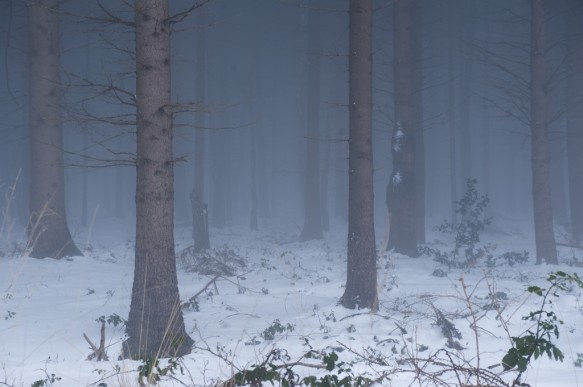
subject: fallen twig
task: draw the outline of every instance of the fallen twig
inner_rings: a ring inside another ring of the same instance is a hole
[[[90,346],[93,351],[87,358],[87,360],[91,360],[95,359],[98,361],[105,361],[109,360],[107,354],[105,350],[105,321],[102,322],[101,331],[100,344],[98,348],[88,337],[84,332],[83,336]]]

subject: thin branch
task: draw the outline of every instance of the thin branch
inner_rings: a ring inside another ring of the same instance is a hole
[[[164,22],[170,25],[172,25],[180,22],[187,18],[197,9],[201,7],[210,1],[211,0],[201,0],[203,1],[193,3],[193,5],[187,9],[168,17]]]

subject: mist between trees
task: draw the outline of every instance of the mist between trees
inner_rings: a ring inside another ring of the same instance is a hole
[[[136,273],[132,306],[145,298],[139,284],[159,282],[147,274],[150,267],[166,274],[161,296],[169,300],[164,321],[149,322],[174,329],[185,338],[182,317],[176,316],[177,294],[173,226],[192,223],[193,247],[198,251],[212,247],[212,233],[241,228],[259,230],[276,222],[289,224],[298,240],[320,239],[330,229],[348,224],[348,281],[343,306],[377,308],[375,260],[377,250],[390,249],[415,258],[428,230],[445,218],[458,223],[455,202],[461,199],[467,179],[477,178],[479,191],[490,198],[489,214],[501,220],[517,218],[529,221],[535,236],[537,262],[557,263],[556,229],[566,230],[568,243],[578,244],[583,233],[583,111],[580,106],[583,75],[582,4],[578,1],[437,0],[357,1],[309,0],[189,1],[100,1],[65,2],[55,1],[5,1],[0,4],[3,80],[0,84],[2,128],[0,181],[14,199],[4,218],[14,219],[27,230],[31,257],[59,257],[82,254],[70,230],[90,227],[95,220],[115,218],[136,230]],[[127,343],[128,356],[143,356],[139,341]],[[154,344],[170,351],[172,346],[159,336]],[[149,305],[135,306],[142,312]]]

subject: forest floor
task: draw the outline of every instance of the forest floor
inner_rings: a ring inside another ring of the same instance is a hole
[[[298,243],[299,229],[287,230],[266,223],[259,232],[242,231],[238,228],[212,229],[213,253],[208,257],[221,259],[220,267],[194,260],[187,249],[191,242],[189,225],[176,227],[178,269],[180,294],[185,303],[184,316],[187,330],[196,343],[191,355],[179,359],[174,375],[161,376],[160,385],[212,385],[229,379],[235,373],[261,363],[277,348],[286,351],[281,359],[271,357],[268,363],[279,364],[297,361],[316,367],[292,366],[299,375],[323,375],[322,360],[301,357],[311,348],[318,353],[337,354],[339,359],[332,373],[338,372],[338,362],[350,363],[351,373],[376,379],[385,374],[382,384],[388,386],[476,384],[475,378],[466,380],[467,370],[478,369],[501,378],[493,381],[482,379],[483,385],[499,386],[501,382],[511,383],[517,372],[503,372],[500,362],[511,346],[510,336],[519,336],[537,326],[521,317],[540,309],[542,298],[526,291],[532,285],[548,288],[547,276],[551,272],[582,273],[583,250],[560,247],[560,266],[534,265],[534,244],[528,228],[510,221],[490,226],[481,239],[498,255],[508,251],[530,251],[530,260],[524,263],[478,261],[469,268],[450,268],[426,256],[414,259],[390,253],[379,257],[379,312],[345,309],[337,305],[346,280],[346,228],[329,231],[323,240]],[[128,316],[133,276],[133,239],[127,226],[99,221],[92,229],[74,236],[86,256],[60,260],[27,258],[13,252],[0,255],[0,386],[116,386],[139,386],[139,371],[144,363],[118,359],[124,335],[123,320]],[[544,356],[532,361],[521,380],[532,386],[583,386],[583,289],[571,285],[546,307],[562,320],[559,339],[550,336],[564,355],[562,363]],[[105,322],[106,361],[86,360],[92,351],[83,335],[99,345],[102,318]],[[446,250],[451,241],[434,231],[428,235],[429,246]],[[195,300],[187,301],[206,287]],[[161,373],[167,362],[159,363]],[[205,267],[203,273],[191,271]]]

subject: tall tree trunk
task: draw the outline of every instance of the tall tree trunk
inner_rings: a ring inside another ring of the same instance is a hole
[[[347,192],[346,173],[346,166],[345,162],[347,158],[346,141],[336,142],[334,149],[334,213],[335,217],[345,221],[347,220],[347,201],[348,203],[346,192]],[[334,133],[339,140],[347,137],[347,134],[340,130],[335,130]],[[339,126],[335,125],[335,129]]]
[[[566,156],[567,150],[567,143],[566,122],[559,119],[555,126],[549,125],[549,136],[550,170],[551,202],[554,223],[563,226],[568,227],[569,222],[567,192],[568,188],[567,179],[567,160]],[[566,100],[561,103],[568,104]]]
[[[67,222],[65,202],[63,140],[61,113],[60,59],[59,34],[59,0],[47,0],[28,2],[29,25],[29,109],[31,172],[28,236],[31,257],[40,258],[48,257],[59,258],[67,256],[82,255],[72,239]]]
[[[123,171],[122,167],[118,166],[115,171],[115,189],[114,196],[115,194],[114,205],[114,214],[117,219],[125,219],[124,190],[125,178],[124,180]],[[118,145],[122,150],[119,152],[123,152],[123,151],[122,137],[118,141]]]
[[[266,157],[269,163],[268,177],[271,182],[269,186],[270,213],[274,218],[277,214],[278,210],[278,181],[277,183],[278,176],[277,169],[279,164],[280,164],[278,155],[280,151],[278,144],[278,140],[279,134],[277,129],[278,127],[278,112],[277,108],[278,104],[277,91],[274,81],[273,84],[271,94],[271,105],[270,107],[271,115],[269,135],[269,153]]]
[[[81,185],[81,224],[86,228],[88,225],[88,168],[84,168],[81,173],[82,174]],[[85,51],[84,72],[83,76],[87,79],[92,79],[92,61],[93,63],[92,53],[91,34],[86,34],[85,46]],[[88,130],[84,129],[82,132],[82,142],[84,150],[88,149]],[[90,2],[87,2],[85,12],[90,12],[92,7]]]
[[[186,333],[180,304],[177,280],[173,227],[174,204],[172,134],[172,110],[170,88],[170,32],[168,22],[168,0],[135,0],[136,54],[137,160],[135,269],[130,311],[127,326],[128,339],[123,343],[123,356],[127,358],[154,359],[164,357],[181,356],[190,352],[193,341]]]
[[[253,97],[254,103],[254,109],[256,116],[254,130],[256,152],[254,154],[256,183],[257,211],[258,218],[262,217],[267,218],[271,217],[271,210],[269,192],[271,180],[267,178],[267,165],[268,153],[266,145],[267,139],[266,125],[267,125],[265,110],[268,109],[264,101],[259,98],[266,98],[267,90],[261,88],[261,80],[255,84],[259,88],[260,92],[255,92]],[[261,67],[261,62],[253,67],[259,71],[264,71]],[[255,57],[260,58],[259,54]],[[256,79],[255,73],[253,78]]]
[[[453,11],[448,17],[449,21],[447,29],[448,37],[448,129],[449,133],[450,169],[451,214],[451,223],[456,225],[457,221],[456,208],[455,203],[458,197],[457,155],[456,134],[456,117],[455,66],[455,28],[456,22]]]
[[[345,308],[363,308],[378,309],[377,275],[376,262],[376,248],[374,224],[372,122],[372,19],[373,7],[372,0],[350,0],[349,13],[349,162],[349,210],[347,250],[347,279],[345,291],[340,301]]]
[[[547,124],[547,82],[545,60],[545,23],[544,0],[531,0],[531,42],[530,55],[531,77],[530,91],[531,95],[531,109],[530,114],[531,140],[532,183],[536,253],[536,261],[539,265],[543,260],[551,264],[558,264],[554,232],[552,207],[551,202],[549,136]]]
[[[491,156],[491,133],[492,129],[491,120],[491,108],[489,103],[484,103],[482,106],[483,118],[481,119],[482,123],[482,136],[481,140],[483,152],[481,165],[482,169],[481,172],[482,176],[481,179],[483,192],[492,199],[492,188],[490,182],[490,176],[492,167]],[[492,81],[491,70],[491,66],[487,65],[482,65],[482,75],[481,84],[485,85],[483,92],[484,97],[482,98],[486,101],[490,101],[492,92],[492,88],[490,86]],[[486,36],[490,36],[492,20],[489,15],[491,11],[487,14],[483,32],[482,33]],[[485,213],[488,217],[492,216],[493,212],[492,200],[490,200],[490,205],[486,208]],[[488,8],[490,11],[491,7]]]
[[[257,181],[257,127],[256,129],[257,122],[255,122],[251,129],[250,138],[250,182],[249,180],[250,186],[251,207],[250,216],[250,229],[254,231],[258,231],[258,204]]]
[[[205,185],[205,114],[202,110],[195,113],[195,155],[194,186],[191,196],[191,202],[193,214],[193,231],[194,249],[197,253],[202,250],[210,248],[210,243],[208,217],[208,207],[205,201],[204,195]],[[200,25],[196,33],[196,57],[195,80],[195,98],[201,107],[205,104],[206,81],[205,77],[206,69],[206,47],[205,30],[202,23],[203,19],[200,15],[196,15]]]
[[[333,135],[333,130],[331,124],[332,120],[330,111],[326,118],[326,134],[327,140],[325,144],[322,167],[321,186],[321,219],[323,231],[330,231],[330,221],[328,208],[329,196],[328,192],[329,190],[330,170],[332,169],[331,164],[331,148],[330,139]]]
[[[393,171],[387,189],[386,199],[389,212],[390,230],[388,248],[409,256],[414,257],[419,255],[417,245],[417,225],[416,167],[415,156],[416,150],[415,137],[416,131],[413,113],[413,73],[412,38],[412,23],[411,2],[407,0],[394,0],[394,84],[395,116],[396,120],[392,138],[392,149]]]
[[[227,145],[227,140],[225,134],[218,132],[214,132],[210,137],[210,144],[212,156],[212,205],[211,220],[214,227],[221,228],[225,227],[227,222],[227,209],[226,180],[228,179],[226,161],[226,153],[225,149]]]
[[[567,66],[568,70],[567,93],[568,108],[567,113],[567,147],[570,217],[572,240],[579,242],[583,239],[583,123],[583,114],[581,92],[583,88],[583,22],[583,4],[578,0],[569,0],[567,27]]]
[[[416,176],[416,213],[417,239],[418,243],[425,243],[426,235],[426,229],[425,214],[426,210],[425,195],[425,179],[426,173],[425,158],[424,125],[423,102],[423,49],[422,26],[422,13],[423,5],[422,0],[413,0],[411,5],[412,7],[412,57],[414,74],[413,75],[413,94],[412,98],[413,120],[415,130]]]
[[[257,71],[258,63],[254,63],[251,76],[249,78],[250,82],[249,86],[250,106],[250,120],[253,124],[251,125],[249,135],[246,137],[249,142],[249,162],[250,170],[249,177],[250,209],[249,226],[252,231],[259,231],[259,226],[258,215],[259,209],[258,186],[258,167],[261,162],[258,158],[258,152],[264,151],[262,147],[257,147],[263,131],[261,126],[263,123],[263,118],[261,114],[258,114],[258,97],[260,93],[257,89],[259,88],[257,84]],[[258,58],[258,53],[256,49],[254,57]]]
[[[473,47],[475,31],[475,23],[471,20],[475,7],[474,0],[464,0],[463,5],[465,7],[462,14],[466,21],[464,31],[464,39],[466,43],[464,46],[462,62],[463,73],[460,84],[461,91],[460,94],[461,101],[460,128],[460,171],[463,185],[469,179],[474,177],[472,154],[472,126],[471,122],[473,102],[472,101],[473,61],[474,63],[473,52]]]
[[[304,241],[323,238],[321,219],[320,176],[319,144],[320,122],[320,25],[319,10],[311,9],[308,14],[308,81],[307,116],[307,133],[306,182],[304,188],[305,192],[304,217],[304,225],[300,236],[300,240]]]

